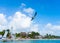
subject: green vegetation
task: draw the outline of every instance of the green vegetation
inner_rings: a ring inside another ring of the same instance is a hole
[[[18,37],[25,38],[29,37],[34,39],[36,37],[34,36],[38,36],[41,35],[37,32],[31,32],[31,34],[27,34],[24,32],[20,32],[22,33],[17,33],[15,34],[17,38]]]
[[[46,34],[44,38],[51,39],[55,39],[56,37],[56,39],[60,38],[60,36],[50,35],[52,34]]]
[[[30,38],[35,39],[36,37],[37,35],[37,37],[41,35],[37,32],[33,32],[33,31],[29,33],[24,32],[18,33],[13,34],[17,37],[16,38],[22,37],[20,38]],[[42,38],[45,39],[60,39],[60,36],[50,35],[52,34],[47,34]],[[8,32],[7,37],[7,38],[11,38],[11,33],[9,29],[6,30]],[[0,35],[2,35],[2,37],[5,33],[5,30],[2,31],[0,31]]]
[[[20,33],[16,33],[15,35],[16,37],[20,37]]]
[[[3,36],[5,32],[5,30],[4,30],[0,32],[0,36],[1,34]]]
[[[7,35],[8,38],[11,38],[11,34],[9,29],[7,29],[8,34]]]
[[[20,35],[21,38],[26,38],[27,36],[26,32],[21,32]]]
[[[37,32],[31,32],[31,34],[28,34],[28,38],[29,37],[34,39],[36,35],[37,36],[41,35]]]
[[[21,36],[21,38],[26,38],[26,36]]]

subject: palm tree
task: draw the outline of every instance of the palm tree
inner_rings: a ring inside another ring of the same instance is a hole
[[[8,38],[11,38],[11,34],[9,29],[7,29],[8,34],[7,35]]]

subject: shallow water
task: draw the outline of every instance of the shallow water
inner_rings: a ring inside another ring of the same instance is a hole
[[[0,41],[0,43],[60,43],[60,40],[21,40],[15,41],[17,40],[13,41],[5,41],[7,42]]]

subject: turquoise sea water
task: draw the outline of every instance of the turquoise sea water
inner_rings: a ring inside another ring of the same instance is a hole
[[[60,40],[21,40],[19,41],[5,41],[7,42],[0,41],[0,43],[60,43]]]

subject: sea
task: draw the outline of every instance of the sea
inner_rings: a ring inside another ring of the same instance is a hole
[[[0,43],[60,43],[60,40],[20,40],[8,41],[2,41],[1,39]]]

